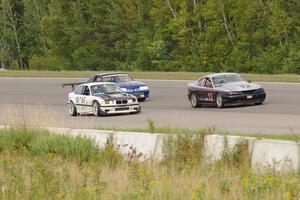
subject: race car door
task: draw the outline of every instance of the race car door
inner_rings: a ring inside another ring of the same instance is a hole
[[[209,77],[204,77],[198,81],[199,92],[198,93],[199,99],[201,103],[213,103],[213,86],[211,81]]]
[[[78,112],[83,112],[81,111],[82,109],[81,102],[81,98],[84,88],[84,86],[80,86],[76,88],[74,92],[74,94],[71,100],[75,103],[76,107]]]
[[[93,111],[92,106],[92,100],[93,100],[89,86],[84,86],[83,91],[82,89],[82,94],[80,96],[81,112],[90,113]]]

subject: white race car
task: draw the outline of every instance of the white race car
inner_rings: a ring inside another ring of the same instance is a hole
[[[111,114],[128,113],[139,113],[141,110],[141,108],[136,97],[132,95],[124,93],[117,85],[113,83],[104,82],[98,83],[88,83],[79,85],[73,92],[69,93],[68,98],[69,111],[71,116],[76,116],[79,114],[92,114],[96,116],[103,116]]]

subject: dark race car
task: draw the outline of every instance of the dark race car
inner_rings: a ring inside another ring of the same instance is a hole
[[[145,83],[139,82],[132,79],[128,74],[124,73],[112,72],[113,73],[108,73],[96,74],[90,77],[86,83],[103,82],[110,82],[114,83],[124,91],[122,92],[136,96],[139,101],[144,101],[148,98],[150,93],[149,88]],[[69,85],[73,86],[73,90],[75,89],[74,85],[84,84],[82,83],[71,83],[67,84],[62,84],[63,87]]]
[[[188,98],[193,108],[199,107],[205,104],[212,104],[217,105],[218,108],[222,108],[226,105],[234,105],[263,104],[266,97],[266,93],[262,86],[255,84],[249,82],[242,78],[239,74],[235,73],[217,73],[215,74],[211,74],[203,77],[191,84],[189,84],[188,91]]]

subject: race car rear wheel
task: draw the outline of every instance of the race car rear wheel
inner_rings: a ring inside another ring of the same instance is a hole
[[[94,101],[93,106],[93,112],[94,116],[99,117],[99,116],[103,116],[106,114],[101,110],[100,105],[98,102],[99,101]]]
[[[224,106],[223,98],[221,94],[219,92],[216,97],[216,103],[218,108],[223,108]]]
[[[196,94],[194,93],[192,93],[191,96],[191,106],[194,108],[196,108],[200,106],[199,100]]]
[[[72,102],[70,102],[69,107],[69,112],[71,116],[77,116],[78,115],[76,107],[74,103]]]

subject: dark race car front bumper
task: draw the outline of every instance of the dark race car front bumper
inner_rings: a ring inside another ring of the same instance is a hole
[[[242,93],[239,95],[232,95],[224,94],[222,95],[224,104],[227,105],[246,105],[261,104],[265,101],[266,97],[266,93],[263,91],[259,92],[247,93]]]

